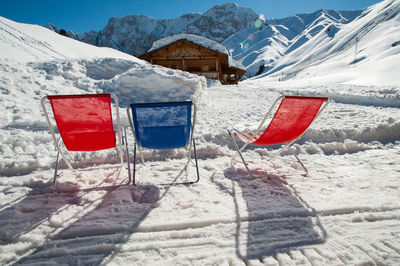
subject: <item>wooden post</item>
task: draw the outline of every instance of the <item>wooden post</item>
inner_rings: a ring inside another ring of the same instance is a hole
[[[239,71],[235,70],[235,84],[238,84],[238,72]]]
[[[220,62],[218,55],[216,58],[216,70],[218,74],[217,75],[218,80],[222,81],[221,80],[220,71],[220,66],[219,68]]]

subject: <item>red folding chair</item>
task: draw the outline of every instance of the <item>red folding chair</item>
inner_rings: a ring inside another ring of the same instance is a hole
[[[305,132],[330,102],[329,98],[325,97],[284,96],[282,96],[275,101],[255,132],[247,133],[242,133],[236,129],[228,130],[228,132],[231,137],[239,155],[247,171],[252,175],[248,166],[242,155],[242,151],[249,145],[265,146],[282,144],[286,143],[271,160],[282,153],[286,148],[292,153],[307,175],[308,171],[304,165],[290,146],[304,134]],[[269,116],[275,106],[280,101],[281,101],[279,106],[265,131],[262,131]],[[233,136],[235,136],[241,141],[245,143],[240,149],[237,142]],[[235,156],[231,157],[233,161]]]
[[[57,156],[53,184],[53,188],[56,182],[60,154],[70,170],[76,171],[62,149],[62,142],[68,151],[98,151],[113,148],[117,148],[119,154],[121,167],[124,167],[122,143],[122,137],[124,138],[127,152],[126,134],[121,137],[122,133],[120,129],[119,110],[119,106],[117,96],[110,94],[88,94],[84,95],[58,95],[46,96],[41,99],[41,103],[49,128],[58,151]],[[53,125],[50,119],[45,106],[45,100],[49,100],[57,127],[61,138],[57,141]],[[113,98],[115,105],[116,122],[117,130],[115,131],[113,125],[111,106],[111,98]],[[129,171],[129,179],[127,184],[131,182],[130,171]],[[117,145],[116,138],[119,140]],[[103,168],[112,168],[110,167],[100,167]],[[89,168],[91,170],[96,168]]]

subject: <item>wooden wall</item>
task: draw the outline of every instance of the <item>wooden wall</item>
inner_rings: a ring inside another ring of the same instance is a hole
[[[232,74],[236,75],[236,71],[228,66],[228,56],[197,45],[188,41],[182,40],[144,55],[140,57],[140,58],[157,65],[159,65],[173,69],[177,69],[204,76],[208,78],[219,79],[223,84],[227,83],[227,75]],[[237,82],[237,76],[235,80],[233,83]]]

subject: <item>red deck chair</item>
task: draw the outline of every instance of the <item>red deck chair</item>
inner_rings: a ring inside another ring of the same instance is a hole
[[[56,147],[58,151],[57,156],[53,184],[53,188],[56,181],[60,154],[69,168],[74,171],[77,171],[72,166],[61,147],[63,142],[65,147],[69,151],[95,151],[113,148],[118,148],[119,157],[120,157],[121,168],[124,166],[123,157],[119,113],[119,106],[117,97],[111,94],[87,94],[85,95],[60,95],[46,96],[42,98],[41,103],[50,130]],[[57,127],[60,134],[60,141],[57,141],[52,122],[51,122],[45,106],[45,100],[49,100]],[[114,100],[116,117],[117,130],[114,132],[111,107],[111,97]],[[128,185],[131,178],[129,172],[129,176]],[[126,133],[124,139],[126,145]],[[118,146],[116,142],[116,136],[118,140]]]
[[[304,134],[311,124],[325,108],[329,103],[329,99],[325,97],[284,96],[277,99],[264,118],[255,132],[251,133],[243,133],[235,129],[231,130],[227,130],[232,139],[242,161],[250,175],[252,175],[243,157],[242,152],[248,145],[256,145],[263,146],[283,144],[286,143],[272,159],[281,154],[281,152],[287,148],[295,157],[298,162],[304,170],[306,175],[308,174],[307,169],[290,146]],[[265,131],[261,132],[265,125],[264,125],[275,106],[281,99],[280,104],[276,112]],[[234,137],[235,136],[245,144],[240,149]],[[235,155],[231,158],[234,159]]]

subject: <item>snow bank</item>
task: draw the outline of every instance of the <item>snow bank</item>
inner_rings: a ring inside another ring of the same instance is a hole
[[[132,68],[128,71],[109,80],[104,80],[97,83],[97,86],[105,92],[114,93],[121,101],[120,103],[121,107],[126,107],[129,103],[150,102],[179,101],[191,100],[198,104],[203,87],[206,86],[206,82],[204,78],[193,75],[187,72],[170,70],[166,68],[156,67],[147,64]]]
[[[119,99],[121,108],[126,107],[129,103],[191,100],[198,104],[202,92],[207,85],[205,79],[185,72],[172,70],[152,65],[136,58],[112,49],[95,47],[65,37],[39,26],[17,23],[0,17],[1,36],[0,41],[0,110],[3,114],[0,123],[1,156],[0,163],[0,175],[11,176],[25,174],[38,169],[48,169],[52,167],[55,153],[53,144],[49,134],[48,128],[40,107],[40,99],[46,95],[61,94],[106,93],[114,93]],[[112,163],[116,162],[108,152],[99,152],[93,160],[89,160],[89,155],[76,154],[74,158],[82,159],[81,166],[96,163],[103,163],[108,160]],[[129,125],[122,109],[121,121],[123,126]]]
[[[87,60],[81,59],[56,60],[41,62],[18,63],[7,60],[0,61],[0,85],[2,93],[0,98],[1,110],[4,115],[0,122],[0,133],[2,157],[0,161],[0,174],[9,176],[27,173],[37,169],[47,169],[52,167],[53,159],[48,154],[54,155],[53,144],[48,131],[47,125],[40,107],[40,100],[44,95],[61,94],[106,93],[113,93],[120,99],[120,107],[126,107],[129,103],[140,102],[153,102],[191,100],[197,103],[206,84],[205,79],[185,72],[171,70],[160,67],[155,67],[146,63],[138,63],[121,59],[112,58]],[[102,152],[92,162],[100,163],[111,157],[107,153]],[[123,110],[120,110],[122,126],[129,126]],[[85,159],[77,152],[76,158]],[[84,159],[81,166],[88,164]]]

